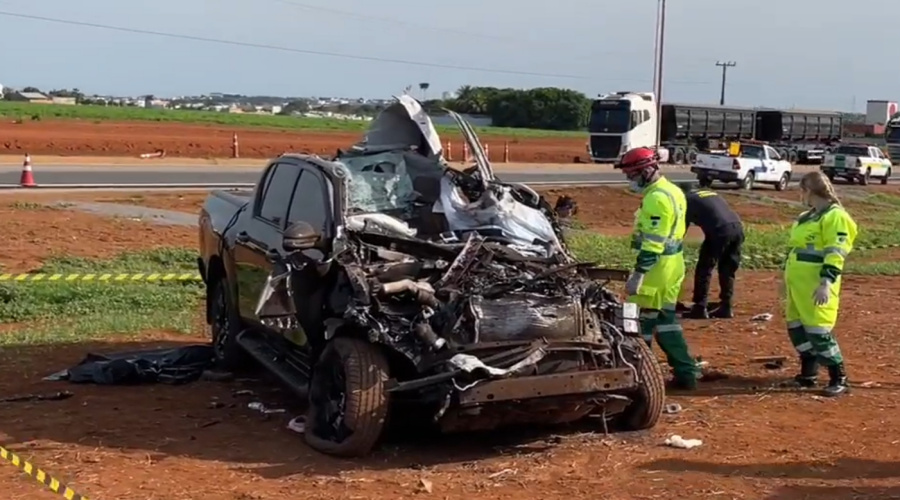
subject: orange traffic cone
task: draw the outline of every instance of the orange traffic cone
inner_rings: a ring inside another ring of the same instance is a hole
[[[34,179],[32,170],[31,161],[30,155],[26,154],[23,164],[23,168],[20,179],[20,187],[36,187],[37,185]]]

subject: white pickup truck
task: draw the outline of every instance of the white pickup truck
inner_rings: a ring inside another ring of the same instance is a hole
[[[882,184],[887,184],[891,174],[892,163],[878,147],[864,144],[843,144],[838,147],[830,154],[825,155],[821,169],[832,181],[836,177],[841,177],[852,183],[855,179],[862,185],[867,185],[871,178],[878,178]]]
[[[775,189],[779,191],[786,189],[790,180],[792,172],[792,166],[790,162],[782,159],[775,149],[767,145],[759,143],[740,143],[731,147],[725,154],[699,154],[696,161],[691,170],[696,176],[701,187],[709,187],[714,180],[727,183],[738,183],[742,189],[750,190],[757,183],[774,185]]]

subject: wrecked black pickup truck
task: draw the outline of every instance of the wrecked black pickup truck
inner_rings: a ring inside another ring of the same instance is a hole
[[[623,273],[576,262],[568,251],[553,207],[527,186],[498,181],[470,124],[452,112],[477,163],[463,172],[449,167],[441,157],[441,141],[417,100],[404,94],[374,120],[364,140],[330,159],[289,153],[270,161],[253,193],[244,196],[222,191],[212,193],[202,208],[199,265],[208,293],[207,315],[218,363],[236,371],[247,363],[262,365],[308,402],[305,438],[318,451],[341,456],[367,455],[388,425],[426,422],[443,431],[484,430],[510,424],[559,424],[593,417],[601,427],[609,423],[630,430],[653,427],[659,418],[664,398],[664,379],[656,359],[638,334],[638,308],[620,301],[605,285]]]

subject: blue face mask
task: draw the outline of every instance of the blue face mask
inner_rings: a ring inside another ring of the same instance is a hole
[[[644,189],[643,183],[638,180],[633,180],[629,182],[629,189],[633,192],[637,193],[641,193]]]

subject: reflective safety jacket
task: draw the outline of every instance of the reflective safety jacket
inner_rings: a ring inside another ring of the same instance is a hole
[[[837,204],[833,204],[821,211],[810,210],[804,213],[793,223],[789,239],[789,253],[786,265],[786,274],[790,268],[795,270],[794,275],[802,274],[817,284],[821,278],[827,278],[836,283],[843,270],[845,260],[851,251],[858,232],[857,224],[843,207]]]
[[[858,232],[857,225],[844,208],[836,203],[821,211],[809,210],[793,223],[789,239],[790,248],[785,267],[785,283],[787,295],[786,308],[786,321],[791,325],[801,326],[810,331],[830,332],[837,320],[840,298],[841,276],[846,258],[851,251]],[[833,281],[828,301],[822,306],[814,305],[813,296],[823,277]]]
[[[685,194],[680,188],[666,178],[662,177],[645,188],[641,206],[636,215],[635,227],[632,237],[632,248],[639,251],[634,271],[646,274],[642,286],[637,295],[629,300],[637,303],[643,308],[661,309],[675,306],[684,276],[683,240],[686,232],[685,218],[687,209]]]

